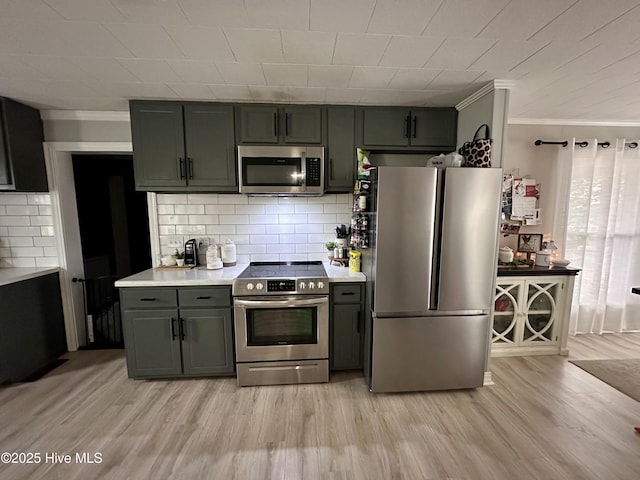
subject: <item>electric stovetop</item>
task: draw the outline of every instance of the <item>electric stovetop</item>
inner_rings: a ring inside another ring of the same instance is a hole
[[[293,261],[289,262],[252,262],[233,282],[233,296],[257,295],[290,295],[329,294],[329,288],[326,271],[321,261]]]
[[[243,279],[251,279],[294,278],[326,278],[327,276],[325,268],[321,261],[294,261],[290,262],[253,262],[236,278]]]

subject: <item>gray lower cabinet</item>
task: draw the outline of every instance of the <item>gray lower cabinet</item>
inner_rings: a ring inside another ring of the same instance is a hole
[[[238,192],[235,154],[235,139],[233,106],[213,103],[150,101],[130,101],[130,108],[135,181],[137,190],[156,191],[179,191]]]
[[[318,106],[290,106],[282,107],[275,105],[238,105],[236,109],[236,130],[239,144],[322,144],[322,108]]]
[[[327,150],[325,154],[327,159],[325,184],[326,192],[352,192],[354,187],[356,166],[355,121],[356,111],[354,107],[328,107],[327,112]]]
[[[121,290],[121,303],[127,362],[129,377],[137,379],[189,376],[205,376],[232,375],[235,371],[232,324],[231,291],[228,286],[221,287],[149,288],[127,288]]]
[[[364,293],[363,284],[357,283],[340,283],[332,285],[330,300],[331,304],[330,313],[330,370],[336,370],[363,369],[364,307]]]

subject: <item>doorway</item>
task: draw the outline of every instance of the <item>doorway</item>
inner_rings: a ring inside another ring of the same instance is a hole
[[[72,159],[84,275],[83,282],[85,303],[87,348],[123,348],[123,342],[118,291],[113,285],[116,280],[151,267],[151,256],[146,194],[135,190],[132,155],[85,154],[73,154]]]

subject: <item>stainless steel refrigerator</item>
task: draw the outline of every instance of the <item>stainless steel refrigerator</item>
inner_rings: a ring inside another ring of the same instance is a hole
[[[453,168],[384,166],[377,169],[377,178],[373,181],[371,224],[372,231],[371,247],[363,255],[363,270],[368,276],[368,298],[370,309],[368,318],[366,374],[373,392],[422,391],[482,387],[490,343],[490,314],[495,278],[502,175],[501,168]]]

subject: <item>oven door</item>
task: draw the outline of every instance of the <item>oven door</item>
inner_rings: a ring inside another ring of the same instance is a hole
[[[238,362],[254,362],[311,359],[328,359],[328,296],[273,296],[271,297],[257,297],[235,298],[234,303],[236,358]]]

